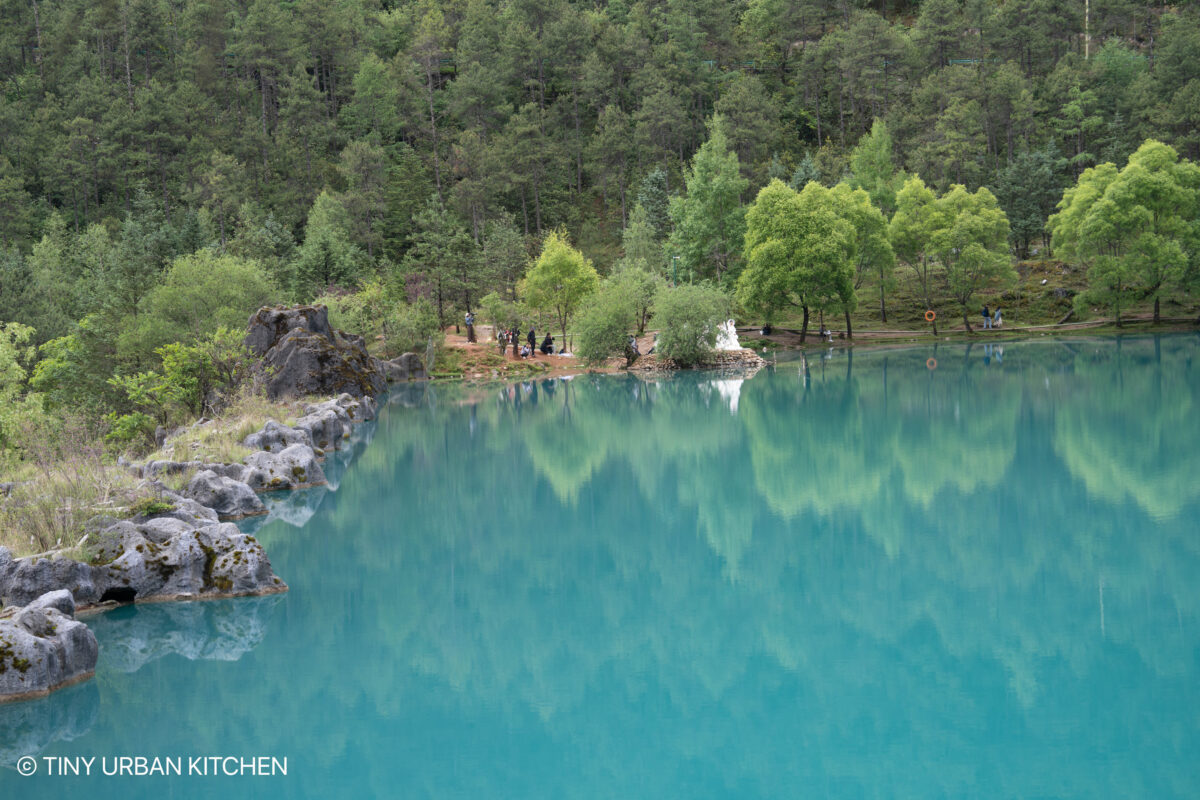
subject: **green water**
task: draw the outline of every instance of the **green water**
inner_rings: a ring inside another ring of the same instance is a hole
[[[124,608],[93,621],[103,650],[96,680],[41,701],[0,708],[0,749],[8,764],[18,755],[287,756],[287,777],[22,777],[0,769],[0,797],[180,797],[715,798],[802,797],[1192,798],[1200,796],[1200,503],[1200,337],[1175,337],[861,353],[783,362],[741,383],[695,373],[655,382],[625,377],[582,377],[506,388],[413,387],[392,397],[352,464],[329,466],[337,488],[288,498],[287,522],[269,522],[258,533],[292,592],[272,598]]]

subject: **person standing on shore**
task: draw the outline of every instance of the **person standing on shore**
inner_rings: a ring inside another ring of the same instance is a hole
[[[476,343],[477,340],[474,328],[474,315],[468,310],[465,315],[465,321],[468,343]]]
[[[536,340],[535,330],[532,325],[527,335],[527,341],[531,357],[536,357],[537,339]]]
[[[986,304],[982,307],[983,327],[985,330],[991,328],[992,319],[990,310]]]
[[[499,354],[503,357],[507,344],[507,333],[502,329],[497,329],[497,339],[499,346]]]

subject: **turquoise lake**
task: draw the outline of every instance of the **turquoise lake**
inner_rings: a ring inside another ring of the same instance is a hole
[[[96,680],[36,701],[0,707],[0,764],[33,755],[106,757],[271,756],[288,759],[287,777],[50,777],[0,769],[1,798],[334,798],[1196,798],[1200,791],[1200,336],[1051,341],[791,356],[743,381],[704,372],[666,377],[584,376],[510,386],[405,386],[327,467],[335,486],[278,499],[272,521],[250,522],[291,592],[277,597],[125,607],[91,619],[102,649]]]

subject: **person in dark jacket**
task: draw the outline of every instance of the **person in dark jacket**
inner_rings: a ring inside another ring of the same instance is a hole
[[[527,341],[529,348],[531,357],[536,357],[537,341],[534,328],[531,327],[527,335]]]
[[[982,309],[983,323],[983,329],[989,329],[992,327],[992,318],[991,313],[986,303]]]
[[[541,344],[540,349],[544,355],[551,355],[554,351],[553,345],[554,341],[552,335],[547,332],[547,333]]]

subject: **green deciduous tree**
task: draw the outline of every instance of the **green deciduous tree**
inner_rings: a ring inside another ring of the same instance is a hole
[[[852,307],[856,230],[840,212],[839,203],[828,189],[812,181],[799,193],[776,179],[762,189],[748,211],[744,257],[746,266],[738,282],[738,300],[746,307],[762,314],[769,321],[783,308],[789,305],[801,307],[805,311],[801,339],[806,337],[810,309],[823,310],[836,302],[848,311]]]
[[[1121,306],[1134,299],[1154,299],[1154,321],[1160,318],[1160,299],[1165,292],[1195,281],[1197,253],[1200,249],[1200,229],[1196,217],[1200,201],[1200,166],[1180,158],[1172,147],[1149,139],[1132,155],[1123,170],[1108,162],[1084,171],[1074,186],[1067,189],[1049,223],[1055,247],[1068,257],[1076,258],[1088,268],[1088,289],[1080,302],[1100,302],[1113,307],[1119,326]]]
[[[553,231],[545,239],[541,253],[522,283],[521,292],[531,306],[552,313],[565,340],[567,327],[585,297],[595,290],[599,282],[599,276],[589,260],[578,250],[572,247],[564,231]]]
[[[831,197],[835,203],[839,214],[853,226],[855,234],[855,274],[854,289],[858,290],[869,275],[877,282],[882,323],[887,321],[886,294],[893,286],[895,256],[888,237],[888,226],[884,215],[863,189],[851,189],[846,183],[840,183],[831,190]]]
[[[577,320],[574,353],[587,364],[596,365],[618,355],[624,355],[628,367],[637,357],[629,343],[630,332],[636,325],[636,302],[630,290],[631,286],[613,276],[601,282],[597,290],[588,296],[581,309]]]
[[[938,225],[931,231],[930,248],[942,264],[949,295],[960,303],[965,328],[970,332],[969,314],[976,292],[990,285],[1015,282],[1017,276],[1012,266],[1008,248],[1009,225],[1006,216],[989,190],[983,186],[972,194],[960,185],[956,185],[936,202]]]
[[[220,328],[243,329],[250,314],[259,308],[277,301],[278,291],[260,264],[230,255],[219,255],[208,249],[175,259],[162,283],[151,290],[141,302],[138,316],[128,319],[118,341],[118,355],[127,363],[147,365],[156,349],[176,342],[194,342],[212,335]]]
[[[904,184],[897,196],[897,210],[889,224],[888,236],[896,255],[911,267],[918,276],[921,292],[921,298],[926,310],[933,310],[933,233],[941,227],[940,210],[936,203],[935,195],[918,176],[911,176]],[[933,333],[937,334],[936,318],[933,322]]]

